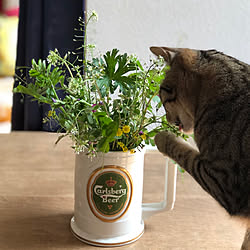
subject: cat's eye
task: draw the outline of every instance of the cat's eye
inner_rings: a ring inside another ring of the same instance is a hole
[[[170,94],[174,93],[173,92],[173,89],[171,87],[167,86],[162,86],[161,85],[160,90],[162,90]]]

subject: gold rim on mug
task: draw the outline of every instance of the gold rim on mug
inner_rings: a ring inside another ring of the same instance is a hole
[[[85,243],[96,246],[103,246],[107,247],[111,246],[112,247],[126,245],[131,243],[137,240],[143,235],[144,231],[144,230],[137,236],[130,240],[122,242],[114,243],[104,243],[88,240],[80,236],[73,231],[72,227],[70,227],[70,229],[72,233],[76,238]]]

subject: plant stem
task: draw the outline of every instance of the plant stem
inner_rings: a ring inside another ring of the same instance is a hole
[[[102,96],[101,92],[95,80],[94,83],[94,84],[97,90],[98,94],[100,98],[103,103],[103,105],[108,116],[109,118],[110,116],[110,115],[106,105],[105,101]]]
[[[147,77],[148,74],[155,64],[154,62],[148,69],[143,80],[143,84],[144,82],[143,87],[142,94],[142,98],[144,101],[143,100],[142,111],[143,109],[142,117],[141,121],[140,128],[142,128],[144,121],[146,112],[145,105],[146,105],[147,108],[148,106],[148,102],[147,105],[146,104],[146,96],[144,96],[145,94],[145,85]]]

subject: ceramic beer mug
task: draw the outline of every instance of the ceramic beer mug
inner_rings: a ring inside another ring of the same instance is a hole
[[[172,209],[175,201],[176,179],[176,167],[168,167],[168,160],[166,157],[165,181],[164,200],[158,203],[142,203],[143,183],[144,155],[148,153],[148,149],[141,152],[137,152],[133,154],[121,152],[110,152],[105,154],[101,153],[91,160],[83,153],[76,155],[75,172],[75,199],[74,216],[71,220],[71,229],[74,235],[80,240],[91,245],[108,247],[125,245],[133,242],[140,238],[144,231],[144,220],[156,213]]]

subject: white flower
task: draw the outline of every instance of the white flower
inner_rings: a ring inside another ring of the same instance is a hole
[[[78,130],[75,128],[74,128],[71,130],[71,134],[74,135],[78,134]]]
[[[71,78],[69,82],[68,87],[69,91],[74,94],[79,95],[82,89],[82,85],[80,83],[80,79],[76,78]]]
[[[93,15],[94,21],[98,21],[98,15],[94,9],[91,14],[92,17]]]
[[[52,63],[50,64],[55,65],[58,63],[58,59],[59,53],[57,49],[53,50],[55,51],[50,50],[52,51],[49,51],[49,54],[47,58],[48,63]]]

